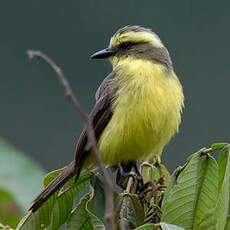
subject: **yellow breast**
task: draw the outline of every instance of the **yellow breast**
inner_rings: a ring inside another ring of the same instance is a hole
[[[163,148],[178,129],[181,119],[181,112],[183,105],[183,94],[181,85],[174,72],[166,70],[161,64],[140,60],[128,60],[124,62],[116,70],[118,75],[112,84],[118,88],[114,96],[113,109],[113,116],[99,139],[99,148],[102,160],[109,165],[115,165],[120,162],[125,162],[141,159],[145,159],[152,156],[161,154]]]

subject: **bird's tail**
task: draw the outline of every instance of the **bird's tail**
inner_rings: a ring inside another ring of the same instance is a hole
[[[69,179],[75,175],[77,175],[78,176],[80,172],[80,168],[78,167],[76,167],[76,165],[74,161],[71,162],[71,163],[64,167],[62,172],[54,179],[49,183],[47,187],[45,187],[39,195],[34,200],[29,208],[32,212],[34,212],[47,200],[48,200],[51,195],[52,195],[66,183]]]

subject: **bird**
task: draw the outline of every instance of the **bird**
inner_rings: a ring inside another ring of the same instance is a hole
[[[112,66],[112,71],[102,82],[97,91],[95,97],[95,103],[89,115],[94,131],[100,155],[100,158],[104,165],[113,166],[121,166],[126,173],[130,168],[135,167],[135,162],[142,160],[148,160],[155,159],[159,162],[163,150],[165,146],[178,131],[184,105],[184,99],[183,88],[176,74],[168,51],[157,34],[150,29],[141,26],[133,25],[128,25],[117,30],[111,38],[108,47],[91,55],[91,59],[108,59]],[[28,210],[34,212],[56,191],[62,187],[70,178],[76,176],[76,180],[83,169],[91,169],[91,165],[95,166],[93,155],[90,147],[86,128],[83,128],[76,145],[75,155],[74,160],[64,167],[61,173],[46,187],[43,190],[32,203]]]

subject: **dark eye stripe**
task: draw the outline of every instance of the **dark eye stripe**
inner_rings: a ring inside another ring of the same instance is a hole
[[[118,45],[120,46],[117,46],[121,49],[125,49],[123,50],[127,49],[132,48],[130,47],[135,46],[141,44],[145,44],[146,42],[145,41],[141,41],[137,42],[127,41],[128,42],[124,42]]]
[[[129,42],[124,42],[120,44],[119,43],[119,48],[124,49],[128,49],[134,45],[135,45],[135,43]]]

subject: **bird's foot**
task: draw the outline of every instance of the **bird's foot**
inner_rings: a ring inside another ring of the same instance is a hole
[[[143,182],[143,180],[141,175],[138,169],[136,164],[130,164],[125,166],[120,164],[119,163],[116,179],[116,183],[123,189],[129,192],[134,192],[138,191],[141,186],[142,188]]]

